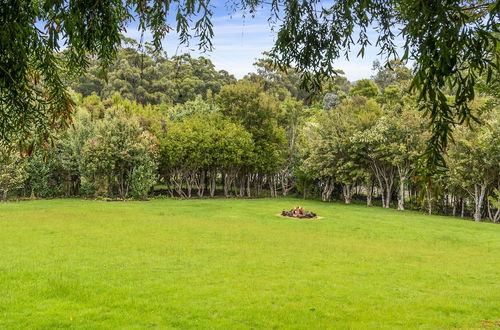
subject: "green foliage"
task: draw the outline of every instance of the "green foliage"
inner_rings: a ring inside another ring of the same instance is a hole
[[[104,99],[111,98],[116,92],[123,98],[144,105],[149,104],[153,105],[164,104],[182,104],[188,101],[194,101],[198,96],[206,99],[209,93],[218,93],[221,86],[235,82],[235,78],[224,71],[217,71],[211,61],[205,57],[194,58],[187,54],[176,56],[169,58],[152,53],[133,45],[128,47],[122,48],[118,51],[116,61],[110,66],[105,85],[99,79],[98,62],[93,61],[88,73],[69,84],[76,92],[81,93],[84,97],[95,93]]]
[[[486,194],[492,185],[500,183],[500,119],[497,108],[491,113],[484,114],[483,119],[484,124],[473,129],[460,128],[456,130],[455,143],[450,147],[448,160],[449,170],[449,179],[451,183],[459,187],[468,193],[475,203],[475,213],[474,217],[476,221],[481,221],[482,217],[483,205],[484,200],[488,198]]]
[[[318,125],[311,126],[304,136],[305,142],[303,146],[308,152],[302,167],[303,172],[314,173],[316,177],[322,181],[323,188],[322,199],[329,200],[334,188],[334,184],[342,184],[343,192],[346,203],[351,203],[351,189],[357,184],[365,180],[367,176],[367,170],[361,153],[362,149],[357,140],[353,139],[356,133],[360,132],[372,125],[380,115],[380,106],[372,99],[367,99],[361,95],[344,99],[340,105],[324,114],[320,117]]]
[[[179,104],[169,109],[168,114],[169,119],[176,121],[188,117],[196,115],[206,115],[208,116],[217,113],[219,110],[216,104],[210,99],[205,102],[200,94],[194,100],[185,102],[184,104]]]
[[[479,76],[485,74],[488,82],[492,82],[493,73],[498,72],[500,57],[498,49],[499,38],[498,20],[500,16],[500,3],[496,1],[473,0],[469,1],[431,1],[421,0],[375,1],[350,1],[340,0],[325,4],[318,0],[290,4],[284,1],[285,15],[280,17],[278,35],[272,54],[276,62],[282,67],[293,66],[304,73],[304,84],[320,90],[322,78],[334,74],[334,60],[347,55],[354,44],[360,47],[359,55],[363,56],[366,47],[372,43],[368,31],[374,27],[377,34],[376,45],[388,59],[397,58],[398,47],[395,38],[400,35],[405,40],[403,62],[412,59],[415,65],[411,88],[418,93],[423,108],[431,121],[432,132],[427,153],[429,167],[442,163],[442,153],[446,148],[455,122],[464,123],[473,118],[469,104],[475,97],[474,89]],[[452,103],[445,97],[445,89],[451,86],[455,97]],[[276,14],[280,9],[281,1],[275,0],[272,7]]]
[[[250,73],[244,78],[261,85],[268,93],[277,97],[281,101],[285,100],[288,96],[298,100],[305,100],[311,96],[306,89],[301,88],[300,83],[301,78],[299,72],[291,68],[285,71],[280,69],[275,63],[268,52],[263,52],[263,58],[258,59],[254,65],[256,68],[257,73]]]
[[[27,159],[29,177],[24,183],[24,194],[39,197],[70,196],[99,196],[143,199],[150,193],[186,197],[222,194],[243,197],[300,193],[305,197],[337,198],[342,194],[347,204],[353,198],[366,198],[369,206],[372,197],[388,208],[397,192],[399,209],[403,209],[405,204],[447,214],[461,206],[465,215],[469,215],[475,195],[466,193],[463,186],[476,189],[466,175],[488,177],[487,184],[480,183],[478,205],[484,219],[486,206],[490,213],[491,207],[487,202],[498,182],[497,166],[477,167],[475,158],[483,158],[492,164],[498,159],[485,157],[481,154],[497,155],[495,135],[476,142],[476,132],[469,127],[460,127],[457,146],[449,147],[448,161],[452,162],[449,173],[438,172],[433,166],[424,168],[421,155],[425,146],[424,140],[429,138],[428,121],[417,110],[426,103],[408,90],[412,75],[402,61],[392,61],[387,65],[376,64],[373,80],[360,80],[352,87],[339,70],[336,76],[322,76],[321,82],[323,93],[308,98],[306,89],[299,84],[299,70],[279,68],[279,60],[268,54],[256,63],[257,72],[237,82],[225,72],[217,72],[210,61],[202,57],[196,59],[186,55],[168,58],[149,44],[140,45],[130,40],[124,40],[126,44],[118,49],[117,62],[110,62],[106,84],[99,81],[100,69],[97,58],[91,56],[87,74],[74,81],[69,73],[64,76],[77,93],[71,93],[76,106],[72,127],[58,133],[51,149],[49,145]],[[488,130],[495,131],[498,119],[498,84],[488,82],[488,76],[482,73],[477,87],[478,98],[467,106],[476,110],[476,116],[488,125]],[[444,95],[451,106],[457,98],[452,95]],[[453,95],[455,87],[449,86],[442,91]],[[157,182],[162,188],[154,192],[149,188]],[[474,142],[472,146],[462,141],[462,136]],[[425,195],[426,205],[416,198]],[[468,151],[481,145],[481,152]],[[159,183],[156,173],[159,158]]]
[[[137,120],[127,118],[119,113],[109,113],[103,119],[96,122],[95,135],[90,138],[83,144],[81,160],[81,173],[82,177],[88,185],[93,186],[93,190],[97,196],[113,196],[117,195],[123,198],[128,198],[131,194],[143,198],[155,181],[156,155],[154,138],[147,131],[143,131]]]
[[[362,79],[357,81],[355,85],[351,88],[349,94],[352,96],[362,96],[367,98],[371,98],[375,97],[379,94],[379,90],[376,84],[372,80],[366,79]]]
[[[282,160],[282,153],[285,142],[284,131],[277,126],[277,120],[279,113],[279,104],[276,98],[264,93],[261,85],[247,80],[240,80],[237,84],[224,86],[217,97],[217,101],[219,105],[221,113],[234,121],[241,123],[252,136],[255,146],[253,159],[250,165],[250,171],[269,174],[275,173],[280,167]]]
[[[90,68],[89,58],[96,58],[100,68],[88,70],[93,76],[83,83],[82,94],[105,91],[107,87],[97,82],[96,76],[106,76],[106,71],[117,56],[117,50],[122,42],[122,34],[131,20],[137,19],[140,31],[150,30],[153,37],[152,45],[139,45],[140,54],[132,52],[116,63],[116,74],[110,74],[112,92],[119,90],[122,94],[139,102],[184,102],[201,93],[200,89],[216,91],[206,84],[205,73],[210,71],[190,73],[184,77],[182,64],[191,60],[184,55],[171,62],[165,61],[166,72],[175,74],[157,85],[148,83],[156,80],[157,71],[143,55],[147,52],[155,62],[162,62],[161,40],[175,27],[181,43],[187,45],[193,37],[201,50],[211,50],[214,31],[211,18],[214,12],[205,0],[176,1],[167,3],[117,0],[93,3],[87,1],[75,0],[66,5],[59,1],[19,1],[9,0],[0,9],[0,36],[1,48],[6,50],[0,57],[0,143],[18,141],[25,151],[32,151],[34,140],[39,144],[47,141],[55,130],[67,128],[70,122],[73,105],[63,78],[77,76]],[[377,34],[376,44],[388,59],[397,58],[398,44],[394,40],[398,35],[405,39],[403,61],[414,60],[415,66],[411,88],[418,92],[422,106],[431,121],[433,134],[429,142],[428,155],[429,165],[433,166],[442,161],[441,152],[445,150],[455,123],[466,123],[473,119],[470,103],[474,98],[476,82],[483,76],[489,83],[498,72],[500,56],[498,49],[500,5],[498,1],[471,0],[429,1],[425,0],[365,1],[338,0],[327,3],[316,0],[299,2],[283,0],[233,0],[228,2],[231,9],[254,14],[261,5],[267,10],[270,22],[279,25],[276,41],[270,55],[272,66],[301,73],[303,90],[320,90],[325,80],[338,75],[333,62],[343,56],[347,57],[350,49],[356,45],[360,47],[359,55],[364,55],[365,47],[371,44],[368,31],[374,27]],[[298,97],[298,93],[289,82],[283,84],[285,90]],[[176,87],[166,89],[175,93],[166,96],[159,91],[170,83]],[[454,96],[451,101],[444,95],[447,88],[453,91]],[[63,43],[66,50],[56,55]],[[221,74],[223,81],[230,77]]]
[[[150,190],[157,182],[156,171],[155,172],[156,164],[152,163],[153,159],[149,159],[149,164],[141,164],[134,167],[130,176],[130,186],[131,196],[136,199],[144,199],[147,197]]]
[[[154,37],[153,44],[158,51],[161,47],[160,41],[172,28],[166,21],[170,12],[179,12],[176,18],[180,41],[186,44],[190,38],[188,21],[195,18],[200,49],[211,49],[212,25],[209,18],[212,14],[208,6],[195,6],[193,1],[189,1],[165,6],[158,4],[146,5],[138,1],[125,2],[119,1],[111,1],[91,3],[77,0],[65,5],[60,1],[41,2],[37,1],[8,1],[2,4],[0,12],[0,36],[1,48],[10,51],[2,52],[0,59],[0,110],[1,118],[0,141],[19,140],[24,149],[31,149],[32,139],[25,139],[35,136],[39,143],[46,141],[55,129],[66,129],[71,120],[72,102],[62,76],[74,77],[85,72],[89,65],[89,57],[95,57],[99,62],[99,77],[105,76],[105,72],[116,57],[117,49],[121,42],[121,37],[128,23],[134,18],[138,20],[140,29],[151,29]],[[140,87],[136,90],[138,97],[147,97]],[[63,43],[65,49],[59,56],[55,53],[59,52]],[[96,89],[87,85],[86,90],[91,91]],[[134,73],[127,78],[134,79]]]
[[[363,128],[367,128],[373,125],[376,120],[380,117],[381,113],[381,108],[379,104],[373,99],[368,99],[362,96],[356,96],[344,99],[341,103],[336,110],[336,113],[342,113],[349,125],[353,125],[357,127]]]
[[[79,109],[75,116],[73,128],[69,129],[61,135],[56,146],[49,151],[39,150],[28,158],[26,171],[29,176],[25,182],[25,190],[28,195],[38,197],[75,196],[98,196],[127,198],[131,196],[137,198],[145,198],[151,186],[156,183],[157,153],[155,145],[156,138],[142,128],[135,117],[130,118],[124,113],[115,108],[107,111],[103,118],[91,119],[96,112],[94,107],[102,107],[101,101],[92,103],[90,114],[85,108]],[[84,102],[88,108],[89,103]]]
[[[16,150],[11,148],[7,148],[0,146],[0,191],[4,192],[1,197],[4,202],[7,198],[8,191],[21,187],[26,176],[25,168],[26,162],[21,158],[19,154]]]
[[[254,150],[254,142],[251,136],[241,124],[234,123],[218,114],[205,115],[201,114],[190,117],[187,117],[180,121],[168,122],[166,133],[160,140],[160,172],[163,177],[181,197],[191,197],[191,188],[196,185],[199,198],[203,196],[205,188],[209,188],[212,196],[215,190],[216,180],[218,173],[236,173],[251,162]],[[183,191],[184,183],[189,188],[186,196]],[[207,184],[205,178],[209,179]]]
[[[49,151],[39,150],[30,157],[26,170],[28,176],[25,184],[27,192],[33,197],[44,198],[58,196],[62,195],[64,176],[62,169],[59,152],[56,148]]]
[[[412,78],[412,74],[410,69],[406,67],[402,61],[398,60],[394,60],[390,61],[383,65],[377,60],[373,64],[373,70],[377,70],[375,74],[372,78],[373,80],[381,90],[385,90],[387,87],[396,85],[407,84]]]

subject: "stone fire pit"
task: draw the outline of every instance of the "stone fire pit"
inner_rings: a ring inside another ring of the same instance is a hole
[[[297,207],[289,211],[283,210],[280,215],[280,216],[293,218],[302,219],[319,219],[319,217],[315,213],[308,211],[304,210],[302,207],[298,206]]]

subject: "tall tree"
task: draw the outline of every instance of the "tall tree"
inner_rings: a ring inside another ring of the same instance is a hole
[[[419,164],[419,159],[425,149],[425,142],[427,123],[423,121],[418,111],[410,104],[402,112],[387,111],[386,116],[378,120],[385,122],[386,128],[384,133],[385,138],[384,145],[377,148],[385,148],[390,156],[391,162],[396,168],[399,182],[397,210],[404,210],[405,192],[411,177]]]
[[[455,142],[451,147],[449,153],[450,158],[449,162],[451,179],[458,183],[469,195],[473,199],[474,205],[474,221],[482,221],[484,203],[488,196],[488,192],[492,190],[492,185],[498,183],[500,172],[500,119],[497,111],[496,115],[483,118],[484,124],[472,130],[462,127],[456,131]]]
[[[382,65],[377,59],[373,64],[373,70],[376,70],[375,75],[372,76],[373,81],[375,82],[382,91],[386,88],[391,85],[398,85],[404,82],[409,82],[412,78],[412,73],[410,69],[405,66],[401,60],[392,60],[386,63],[386,65]]]
[[[122,198],[126,198],[132,195],[136,197],[144,197],[156,180],[157,155],[155,139],[149,132],[143,130],[136,119],[127,117],[121,113],[117,111],[107,113],[104,118],[96,122],[95,135],[86,140],[81,150],[81,167],[82,187],[88,195],[107,196],[118,196]]]
[[[249,164],[248,172],[259,173],[258,180],[262,180],[265,176],[270,180],[274,180],[274,176],[281,167],[283,160],[283,154],[285,143],[284,131],[278,126],[277,121],[279,113],[279,104],[276,98],[264,92],[261,85],[247,80],[240,80],[236,85],[227,85],[222,88],[217,98],[221,113],[234,121],[242,124],[252,136],[254,143],[254,155],[253,159]]]
[[[500,2],[493,0],[463,0],[430,1],[426,0],[364,1],[340,0],[326,3],[316,0],[299,2],[294,0],[232,0],[233,8],[254,14],[259,5],[269,9],[269,17],[279,28],[272,56],[281,67],[294,67],[303,73],[303,86],[320,87],[323,77],[335,75],[334,60],[347,55],[354,44],[361,46],[359,54],[363,56],[365,48],[370,42],[367,30],[373,26],[378,33],[376,42],[382,53],[391,58],[397,55],[398,46],[394,41],[397,35],[405,40],[403,60],[412,59],[416,62],[412,88],[417,90],[431,118],[433,131],[429,152],[431,161],[439,161],[439,151],[445,148],[455,122],[466,122],[472,117],[468,103],[474,98],[474,87],[478,76],[485,72],[488,81],[499,67],[500,55],[498,51],[498,19],[500,15]],[[121,34],[133,18],[138,19],[140,30],[151,30],[155,49],[161,49],[161,41],[175,26],[181,43],[187,44],[194,37],[202,50],[211,50],[213,33],[212,8],[208,0],[154,1],[98,1],[76,0],[30,1],[6,0],[0,8],[0,48],[6,51],[0,53],[0,142],[17,139],[28,145],[30,141],[21,137],[35,137],[45,141],[54,129],[67,127],[71,119],[72,101],[61,78],[63,71],[79,75],[88,68],[88,56],[96,56],[105,70],[115,57]],[[453,85],[455,98],[451,103],[444,96],[443,88]],[[64,56],[55,55],[65,45]],[[175,20],[171,24],[168,18],[175,13]]]
[[[22,185],[26,177],[26,173],[25,168],[26,164],[25,160],[20,157],[19,152],[12,148],[7,148],[0,146],[0,190],[2,193],[1,198],[2,202],[7,200],[8,192],[13,189],[20,188]]]

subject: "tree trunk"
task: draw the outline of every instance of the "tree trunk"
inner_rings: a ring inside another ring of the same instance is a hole
[[[239,181],[239,197],[243,197],[245,196],[246,182],[246,175],[244,174],[242,174]]]
[[[331,201],[331,195],[333,191],[334,187],[334,185],[331,179],[329,178],[328,178],[325,183],[325,185],[322,192],[322,201],[327,202]]]
[[[256,188],[256,195],[260,197],[262,190],[262,179],[260,175],[259,174],[255,174]]]
[[[216,187],[216,177],[217,173],[215,170],[214,172],[210,172],[209,177],[209,189],[210,197],[214,198]]]
[[[496,211],[496,213],[493,209],[489,200],[487,200],[487,210],[488,216],[492,222],[496,223],[499,222],[500,218],[500,209],[499,207]]]
[[[246,186],[246,193],[247,197],[251,197],[251,175],[249,175],[251,174],[247,175]]]
[[[373,191],[373,182],[370,182],[370,186],[367,191],[367,206],[371,206],[373,205],[372,201]]]
[[[284,169],[279,176],[280,178],[281,183],[282,191],[283,196],[287,196],[292,188],[293,188],[293,182],[290,182],[289,177],[289,173],[288,169]]]
[[[223,181],[224,181],[223,185],[224,197],[227,198],[228,198],[228,194],[230,185],[230,182],[228,176],[230,176],[226,173],[224,173],[223,176]]]
[[[197,188],[197,195],[200,199],[201,198],[204,196],[206,176],[205,170],[204,172],[203,170],[198,173],[197,174],[195,184]]]
[[[191,195],[192,191],[192,187],[190,178],[187,178],[186,182],[187,184],[187,189],[188,195],[187,193],[188,198],[191,198],[192,194]]]
[[[345,204],[351,204],[352,198],[352,189],[351,185],[345,184],[343,184],[342,187]]]
[[[304,179],[303,186],[303,199],[305,200],[307,196],[307,180]]]
[[[385,190],[382,185],[379,189],[382,202],[382,205],[385,209]]]
[[[392,196],[392,190],[391,188],[390,190],[388,186],[385,190],[386,193],[385,202],[384,208],[390,208],[390,204]]]
[[[481,213],[486,189],[487,185],[485,184],[475,184],[474,187],[475,191],[474,192],[474,198],[475,206],[474,221],[479,222],[482,220]]]
[[[2,201],[5,202],[7,201],[7,197],[8,191],[9,190],[5,189],[3,191],[2,197]]]
[[[268,177],[269,184],[271,197],[276,197],[276,191],[275,187],[276,189],[274,182],[274,176],[270,176],[272,177]]]
[[[179,176],[178,180],[176,179],[172,180],[174,181],[175,188],[177,192],[177,193],[181,198],[185,198],[186,196],[182,188],[183,178],[182,180],[182,176],[183,175]]]
[[[455,196],[456,195],[452,195],[452,216],[454,216],[455,218],[456,214],[456,206],[457,206],[456,204],[457,200]]]
[[[465,202],[464,198],[461,198],[461,218],[465,217],[464,216],[465,208]]]
[[[432,215],[432,193],[429,188],[426,188],[427,199],[428,209],[428,215]]]
[[[405,187],[404,186],[404,182],[405,178],[403,177],[401,178],[400,179],[400,187],[399,192],[398,205],[397,210],[404,210],[404,191]]]

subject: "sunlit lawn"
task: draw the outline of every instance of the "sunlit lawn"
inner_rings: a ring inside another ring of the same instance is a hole
[[[487,223],[476,223],[448,217],[431,217],[418,213],[290,199],[217,200],[159,200],[144,202],[102,202],[67,199],[0,204],[0,328],[110,328],[250,328],[259,329],[282,328],[478,328],[500,323],[500,226]],[[280,219],[275,213],[300,205],[325,217],[321,221]]]

